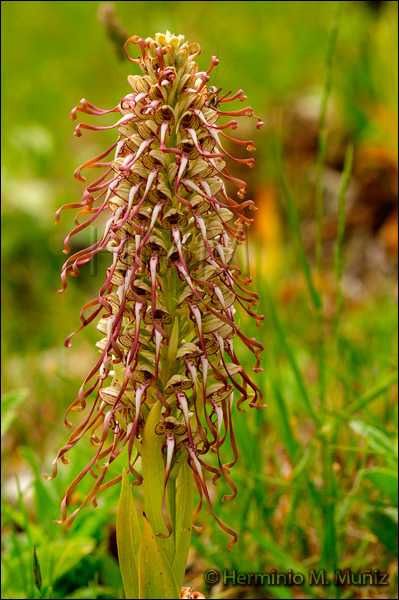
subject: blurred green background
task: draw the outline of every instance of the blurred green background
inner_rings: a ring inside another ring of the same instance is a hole
[[[224,489],[216,488],[213,501],[219,516],[239,532],[239,544],[231,555],[225,550],[226,538],[205,509],[200,513],[205,532],[193,539],[186,581],[211,598],[397,598],[397,577],[397,384],[397,61],[397,2],[142,2],[114,2],[113,7],[128,35],[150,36],[167,29],[201,45],[200,67],[208,69],[211,54],[221,59],[210,83],[235,91],[243,87],[249,103],[267,124],[260,133],[246,125],[237,132],[244,139],[253,138],[257,148],[255,169],[240,172],[259,207],[247,247],[250,271],[265,315],[265,326],[252,333],[265,345],[263,372],[257,379],[266,396],[267,410],[235,415],[240,457],[234,476],[240,492],[234,503],[220,504]],[[104,491],[97,509],[87,508],[69,531],[55,525],[62,493],[91,452],[90,443],[84,443],[51,484],[41,478],[67,436],[62,417],[95,359],[95,327],[74,338],[71,350],[64,349],[63,339],[78,326],[80,306],[96,295],[109,257],[99,257],[97,278],[86,267],[63,295],[57,295],[64,237],[73,226],[73,214],[63,213],[60,226],[54,227],[54,211],[63,204],[78,201],[83,188],[71,176],[76,167],[114,142],[112,132],[87,133],[80,139],[74,138],[70,111],[83,97],[103,108],[113,108],[129,90],[125,77],[139,70],[120,55],[120,44],[103,24],[112,9],[98,2],[2,2],[2,297],[3,303],[2,352],[2,541],[4,598],[40,598],[32,579],[32,549],[36,545],[43,578],[43,595],[49,598],[123,598],[116,559],[114,525],[119,489]],[[207,585],[202,576],[210,568],[255,572],[293,569],[307,576],[310,569],[389,572],[388,587],[333,586],[271,587]],[[319,193],[324,201],[322,275],[314,271],[315,199]],[[353,146],[355,153],[343,210],[339,211],[339,198],[347,148]],[[331,80],[332,86],[325,115],[326,156],[319,156],[319,116]],[[312,303],[307,272],[324,304],[322,312]],[[283,169],[278,166],[276,139],[283,152]],[[90,241],[83,236],[72,249],[86,246]],[[333,18],[341,6],[338,33]],[[242,350],[241,359],[251,369],[250,359]],[[73,502],[84,498],[85,483]],[[328,59],[334,32],[339,35]],[[282,179],[288,180],[292,196],[284,186]]]

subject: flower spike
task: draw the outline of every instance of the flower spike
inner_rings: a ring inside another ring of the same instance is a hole
[[[83,169],[99,169],[102,174],[83,191],[83,201],[62,206],[55,215],[58,224],[62,209],[78,209],[73,231],[65,238],[65,253],[70,254],[70,238],[84,230],[106,211],[108,215],[101,239],[66,259],[61,276],[64,292],[70,276],[77,277],[80,267],[107,249],[113,258],[97,297],[82,307],[80,327],[65,340],[68,347],[74,334],[99,317],[97,329],[104,336],[97,344],[100,354],[65,416],[73,411],[88,412],[53,461],[50,479],[56,477],[58,459],[67,464],[67,454],[87,433],[96,452],[66,491],[61,506],[61,523],[71,525],[78,512],[90,502],[96,506],[96,494],[121,481],[121,475],[107,480],[109,465],[126,455],[127,472],[132,475],[137,486],[144,480],[136,463],[142,452],[143,433],[151,407],[158,403],[160,417],[154,433],[164,438],[161,451],[165,469],[161,510],[168,533],[156,532],[160,538],[170,538],[173,529],[166,502],[168,480],[184,461],[190,466],[200,499],[192,520],[197,520],[204,498],[219,526],[231,537],[227,549],[236,543],[237,534],[218,518],[211,503],[207,480],[223,478],[232,491],[222,499],[233,500],[238,492],[230,471],[239,458],[233,428],[234,412],[244,404],[263,409],[262,392],[237,359],[233,340],[240,339],[255,359],[254,372],[260,371],[262,344],[244,334],[235,318],[235,307],[240,305],[259,327],[264,317],[257,314],[258,296],[248,289],[250,282],[232,262],[236,243],[242,243],[252,221],[244,211],[256,209],[252,200],[244,200],[248,185],[227,171],[226,159],[252,167],[254,158],[237,159],[222,147],[225,139],[246,147],[251,154],[255,148],[252,140],[238,140],[226,134],[225,129],[237,129],[237,119],[219,123],[220,117],[256,117],[258,129],[263,123],[250,108],[220,111],[219,104],[247,100],[243,91],[224,93],[209,83],[212,71],[220,61],[213,55],[208,69],[201,72],[196,60],[201,52],[200,46],[168,33],[145,39],[133,35],[124,46],[126,57],[141,68],[143,75],[128,76],[131,89],[114,109],[102,110],[84,99],[70,113],[74,121],[78,112],[95,116],[117,112],[121,115],[114,125],[100,127],[79,122],[74,133],[79,138],[85,130],[117,130],[116,141],[106,150],[76,169],[75,178],[84,183]],[[74,489],[88,473],[96,480],[85,500],[68,516],[68,504]],[[236,185],[238,201],[228,197],[226,181]],[[232,448],[233,460],[225,463],[223,456],[226,443]],[[138,58],[131,58],[127,45],[138,46]],[[216,453],[216,467],[206,455]],[[66,417],[65,426],[73,427]],[[87,406],[91,394],[95,399]]]

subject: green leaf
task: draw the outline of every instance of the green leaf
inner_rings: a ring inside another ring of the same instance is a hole
[[[33,581],[35,586],[39,591],[41,594],[42,586],[42,579],[40,567],[36,551],[36,547],[34,547],[33,554],[33,564],[32,571]]]
[[[369,440],[371,447],[379,452],[383,452],[389,454],[396,454],[397,456],[398,450],[396,444],[385,434],[376,428],[357,419],[350,421],[349,424],[353,431],[360,436]]]
[[[398,373],[397,371],[390,375],[387,379],[382,382],[375,388],[354,402],[347,408],[345,412],[351,414],[361,410],[383,394],[398,382]]]
[[[116,591],[115,589],[106,586],[98,585],[94,588],[91,584],[89,587],[82,587],[77,589],[72,593],[66,596],[65,595],[65,600],[92,600],[93,598],[112,599],[117,598]]]
[[[1,437],[3,437],[7,432],[16,416],[17,410],[18,408],[26,398],[28,395],[28,390],[24,388],[13,390],[5,394],[1,398]]]
[[[176,504],[176,523],[175,530],[176,550],[173,562],[173,570],[180,589],[182,587],[187,563],[191,537],[193,512],[194,484],[192,471],[187,462],[188,461],[184,461],[180,470],[178,478],[178,486]]]
[[[59,502],[57,494],[48,485],[46,486],[40,469],[38,463],[38,459],[34,451],[25,445],[20,448],[20,454],[26,463],[30,465],[34,475],[35,476],[34,485],[36,497],[36,505],[38,514],[42,517],[39,524],[41,529],[53,529],[53,523],[49,516],[54,520],[58,518],[59,506]]]
[[[398,557],[398,540],[397,517],[396,515],[392,515],[389,511],[367,510],[364,516],[366,522],[370,530],[389,551],[394,556]]]
[[[178,586],[169,561],[161,548],[148,520],[144,514],[144,525],[141,545],[139,555],[139,595],[140,599],[176,599],[180,598],[180,589]]]
[[[138,598],[138,580],[137,559],[139,554],[140,540],[141,534],[137,515],[130,487],[128,475],[123,468],[122,479],[121,494],[118,509],[116,525],[116,532],[119,562],[125,594],[127,598]]]
[[[298,460],[294,468],[293,473],[293,480],[297,480],[300,476],[308,467],[310,462],[314,461],[316,452],[316,448],[314,445],[309,447],[304,450],[302,456]]]
[[[158,400],[153,406],[147,418],[143,436],[142,449],[142,465],[143,483],[145,503],[145,512],[153,530],[156,534],[160,532],[167,533],[167,528],[162,513],[162,503],[165,472],[165,465],[162,456],[162,448],[164,441],[163,436],[160,436],[155,433],[155,427],[159,422],[162,405]],[[168,538],[159,538],[159,546],[164,550],[169,561],[172,561],[174,556],[174,536],[172,535]],[[174,529],[174,515],[170,515],[170,510],[168,504],[168,499],[166,496],[166,506]]]
[[[382,467],[380,468],[365,469],[359,472],[360,477],[369,481],[383,493],[388,495],[394,505],[398,506],[398,475],[395,471]]]
[[[93,553],[96,543],[94,539],[88,538],[76,538],[66,541],[56,542],[51,545],[51,553],[47,557],[50,563],[53,558],[55,564],[52,571],[52,581],[54,582],[70,572],[81,562],[84,557]],[[44,574],[43,557],[41,559],[43,572]]]
[[[293,569],[297,573],[301,573],[306,577],[306,569],[303,564],[302,564],[291,556],[288,552],[281,548],[279,544],[273,541],[264,534],[264,532],[256,530],[252,528],[248,528],[248,531],[252,534],[253,539],[257,540],[262,551],[271,556],[274,562],[283,570]],[[306,584],[303,584],[303,590],[307,592],[310,596],[312,592],[312,588]],[[289,598],[289,596],[278,596],[280,597]]]

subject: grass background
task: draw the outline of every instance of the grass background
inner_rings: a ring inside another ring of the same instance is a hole
[[[267,122],[261,133],[237,131],[254,138],[258,150],[256,168],[243,174],[259,207],[254,228],[240,256],[254,279],[265,321],[263,329],[251,332],[265,345],[263,372],[257,380],[265,392],[267,410],[235,415],[240,457],[234,476],[240,492],[234,503],[220,504],[224,489],[216,488],[213,501],[220,517],[240,533],[233,555],[226,552],[226,537],[204,508],[200,516],[205,531],[193,539],[186,580],[209,598],[397,598],[397,432],[396,265],[397,231],[392,222],[396,210],[397,140],[397,3],[337,2],[115,2],[116,10],[129,35],[151,36],[167,28],[201,44],[200,66],[207,68],[212,53],[221,59],[212,82],[226,89],[244,89],[255,111]],[[76,337],[71,350],[64,349],[63,339],[76,328],[80,307],[95,295],[108,259],[100,256],[97,279],[85,268],[64,294],[57,296],[64,238],[73,223],[72,215],[63,214],[61,226],[54,227],[53,215],[56,208],[79,197],[82,187],[71,177],[75,167],[113,141],[108,131],[75,139],[69,113],[82,96],[99,106],[113,107],[128,90],[126,78],[136,67],[121,58],[97,17],[99,2],[2,2],[2,108],[3,284],[2,509],[3,598],[39,598],[32,579],[32,550],[36,546],[43,579],[43,595],[54,598],[123,598],[123,593],[115,555],[115,518],[119,489],[104,491],[97,509],[87,508],[69,531],[54,525],[62,492],[92,452],[83,442],[70,463],[51,484],[41,479],[66,436],[62,417],[95,358],[96,329]],[[258,573],[293,569],[308,577],[309,569],[389,572],[388,587],[331,586],[270,587],[207,585],[202,574],[210,568]],[[314,257],[318,239],[323,258],[322,270]],[[317,217],[317,199],[324,202],[324,219]],[[240,357],[249,370],[252,366],[243,349]],[[72,501],[78,503],[85,494],[85,485]],[[246,331],[253,325],[240,316]],[[339,31],[334,20],[340,6]]]

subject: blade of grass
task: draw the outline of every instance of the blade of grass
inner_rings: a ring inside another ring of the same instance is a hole
[[[391,387],[397,383],[398,379],[398,373],[395,372],[378,386],[366,394],[361,397],[343,411],[339,411],[328,409],[324,409],[325,413],[341,421],[347,421],[353,418],[353,414],[359,411],[381,396],[384,393],[388,391]],[[362,422],[367,423],[365,416],[362,416]],[[375,421],[369,424],[376,426]]]
[[[366,448],[362,448],[357,446],[344,445],[338,444],[331,444],[328,446],[332,449],[335,449],[348,452],[365,453],[371,456],[376,455],[385,456],[389,456],[396,457],[394,451],[391,452],[387,451]]]
[[[343,249],[346,225],[346,219],[345,206],[346,194],[349,186],[352,169],[354,149],[353,145],[349,145],[346,152],[344,167],[339,194],[338,199],[338,228],[335,252],[335,273],[337,289],[336,308],[336,327],[338,328],[343,306],[342,280],[343,266]]]
[[[338,567],[338,560],[336,520],[335,508],[336,504],[336,478],[332,467],[333,459],[332,445],[328,443],[327,437],[323,436],[322,442],[323,477],[325,486],[329,492],[329,499],[325,498],[323,503],[324,526],[323,531],[324,535],[322,559],[329,572],[335,572]],[[338,232],[335,253],[335,263],[337,287],[337,299],[335,328],[337,371],[340,371],[339,364],[340,359],[339,326],[343,305],[343,299],[341,282],[342,278],[342,253],[345,231],[345,200],[351,173],[353,157],[353,146],[347,149],[345,164],[338,196]],[[326,380],[324,338],[323,333],[324,319],[323,308],[319,308],[317,317],[319,336],[319,381],[321,404],[325,408]],[[320,298],[323,305],[321,276],[323,271],[321,228],[323,213],[322,190],[321,188],[320,204],[321,213],[317,214],[317,219],[319,231],[320,254],[319,258]],[[325,115],[324,116],[320,139],[323,146],[323,154],[322,161],[318,166],[318,177],[321,177],[324,163],[326,148],[326,138]],[[326,78],[331,79],[331,69],[332,55],[338,28],[338,14],[331,34],[334,39],[330,41],[330,57],[328,69],[330,75]],[[335,423],[332,432],[332,437],[335,442],[337,432],[337,423]],[[339,597],[339,590],[331,588],[332,597]],[[326,89],[324,112],[326,109],[329,91]],[[321,178],[317,183],[321,187]],[[332,87],[330,82],[326,87]]]
[[[337,377],[333,378],[332,388],[329,395],[336,398],[334,404],[337,410],[342,410],[347,403],[347,394],[340,384],[342,379],[341,375],[345,368],[345,364],[343,360],[344,350],[340,333],[340,326],[344,303],[342,287],[343,261],[343,252],[346,224],[346,216],[345,205],[346,195],[350,181],[352,169],[354,148],[352,144],[347,147],[345,158],[344,166],[338,198],[338,226],[336,243],[334,251],[334,260],[336,287],[336,299],[334,332],[335,346],[335,355],[334,360]],[[338,440],[340,428],[338,422],[333,423],[333,430],[331,442],[335,444]]]
[[[281,434],[286,446],[289,455],[291,459],[295,456],[298,445],[295,439],[290,425],[287,407],[284,396],[281,392],[281,387],[278,382],[278,381],[271,377],[271,383],[273,392],[276,400],[276,404],[279,415],[279,423],[281,430]]]
[[[398,372],[395,372],[371,391],[360,398],[352,404],[346,409],[346,413],[350,415],[360,410],[378,398],[382,394],[390,389],[398,380]]]
[[[15,525],[12,518],[7,518],[7,524],[10,529],[10,537],[12,542],[13,550],[19,564],[19,571],[22,583],[27,596],[33,598],[34,592],[33,579],[28,575],[30,571],[29,565],[25,563],[23,551],[17,537]],[[7,560],[2,558],[2,562],[7,572]],[[2,515],[4,515],[3,504],[3,499],[2,502]]]
[[[323,290],[323,233],[324,193],[323,178],[327,149],[327,113],[328,103],[332,88],[333,61],[343,5],[341,0],[336,5],[328,41],[326,60],[326,79],[323,91],[319,124],[319,142],[317,164],[315,198],[316,230],[315,244],[316,268],[318,279],[320,304],[317,308],[318,350],[320,404],[326,408],[326,383],[324,331]],[[324,520],[324,534],[322,554],[322,563],[330,573],[334,573],[338,567],[337,532],[335,527],[336,483],[335,474],[332,467],[333,460],[326,433],[321,436],[322,446],[323,480],[324,486],[329,492],[330,499],[325,498],[322,505]],[[346,162],[339,198],[339,205],[341,209],[341,227],[343,222],[346,190],[348,184],[351,164],[351,154]],[[339,589],[334,585],[325,591],[328,598],[339,598],[341,594]]]
[[[316,237],[315,239],[316,245],[315,251],[316,257],[316,268],[319,278],[319,284],[321,289],[323,270],[323,246],[322,229],[324,208],[323,203],[323,176],[327,150],[327,116],[328,102],[331,94],[333,79],[333,61],[343,5],[342,0],[336,3],[331,27],[328,39],[326,58],[326,79],[322,94],[321,107],[319,121],[319,134],[315,192]]]
[[[277,352],[272,351],[268,359],[267,374],[268,372],[271,385],[271,390],[273,393],[276,401],[274,404],[277,410],[278,422],[276,425],[279,431],[281,431],[281,436],[286,446],[290,458],[293,459],[299,446],[292,429],[289,418],[289,411],[287,405],[285,396],[283,392],[284,388],[282,384],[280,371],[276,358]]]
[[[29,546],[33,549],[33,543],[28,519],[21,489],[18,476],[15,476],[18,494],[18,501],[22,517],[23,517],[24,528],[26,533]]]
[[[277,311],[266,282],[264,282],[264,290],[272,322],[278,334],[280,342],[285,351],[287,357],[299,389],[300,395],[308,413],[317,426],[320,427],[320,420],[313,408],[308,393],[303,377],[291,348],[287,341],[285,333],[278,316]]]
[[[276,149],[277,165],[278,172],[282,185],[286,201],[290,226],[294,237],[294,241],[296,245],[298,256],[312,304],[317,309],[320,305],[320,300],[319,295],[314,285],[311,270],[308,259],[305,252],[301,236],[299,220],[295,203],[292,192],[283,167],[281,141],[280,136],[276,133],[275,145]]]

